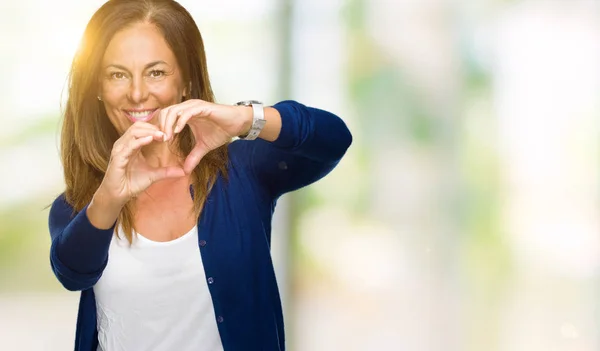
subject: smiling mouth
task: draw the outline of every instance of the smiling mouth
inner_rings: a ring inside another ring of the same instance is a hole
[[[150,109],[146,110],[126,110],[124,111],[128,118],[133,122],[146,122],[152,119],[158,109]]]

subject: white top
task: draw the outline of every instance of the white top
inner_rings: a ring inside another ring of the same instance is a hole
[[[135,233],[131,247],[119,227],[120,238],[114,235],[110,245],[108,263],[100,279],[94,287],[97,310],[97,322],[99,345],[98,350],[111,351],[151,351],[223,350],[218,329],[213,306],[199,250],[197,228],[195,227],[180,238],[167,242],[155,242]]]

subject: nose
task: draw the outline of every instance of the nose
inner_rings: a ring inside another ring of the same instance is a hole
[[[133,79],[132,79],[129,90],[128,94],[128,98],[134,103],[139,103],[144,102],[148,95],[148,90],[144,81],[142,77],[138,77]]]

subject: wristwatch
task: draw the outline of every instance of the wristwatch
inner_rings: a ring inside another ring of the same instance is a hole
[[[235,105],[240,106],[245,106],[252,107],[253,111],[253,122],[251,127],[249,131],[246,135],[239,136],[239,139],[246,140],[255,140],[259,135],[266,123],[264,116],[264,108],[262,102],[254,100],[248,100],[242,101],[236,103]]]

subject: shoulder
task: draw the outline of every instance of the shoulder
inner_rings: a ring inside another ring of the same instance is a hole
[[[52,204],[50,208],[49,219],[50,223],[58,221],[62,221],[65,219],[71,219],[76,215],[76,211],[74,209],[67,201],[64,192],[57,197],[55,199]]]
[[[66,197],[64,193],[62,193],[56,197],[51,205],[51,212],[56,211],[60,211],[69,208],[72,210],[72,208],[68,203],[66,199]]]

